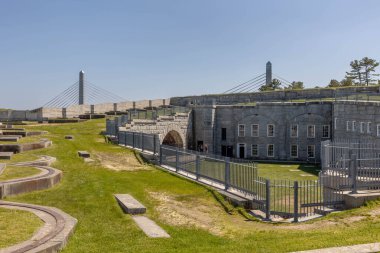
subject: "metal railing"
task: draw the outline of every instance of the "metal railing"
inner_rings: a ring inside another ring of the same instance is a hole
[[[380,146],[373,142],[369,142],[361,140],[341,140],[333,142],[327,141],[323,142],[321,147],[322,161],[322,173],[325,180],[329,179],[328,185],[333,188],[339,190],[349,190],[355,193],[359,190],[375,190],[380,189]]]
[[[272,219],[278,217],[285,219],[293,219],[296,223],[300,218],[316,214],[317,208],[332,207],[342,204],[342,197],[337,190],[331,187],[335,181],[324,174],[320,175],[319,180],[306,180],[302,181],[282,180],[271,180],[258,176],[258,171],[257,164],[248,160],[225,157],[218,155],[179,148],[171,146],[160,145],[158,134],[150,134],[125,131],[120,131],[118,135],[119,144],[145,152],[149,152],[155,156],[159,164],[169,170],[205,184],[221,189],[250,200],[253,209],[261,210],[267,219]]]

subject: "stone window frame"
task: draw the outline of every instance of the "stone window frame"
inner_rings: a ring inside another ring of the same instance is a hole
[[[267,157],[274,157],[274,155],[275,145],[273,144],[267,144]],[[272,155],[269,155],[269,149],[270,145],[272,148]]]
[[[315,129],[316,129],[315,125],[307,125],[307,138],[315,138]],[[312,127],[313,129],[313,135],[309,135],[309,127]]]
[[[251,147],[251,156],[254,157],[258,157],[259,155],[259,145],[257,144],[252,144]],[[255,150],[256,150],[256,154],[253,153],[253,152]],[[256,148],[254,149],[254,147],[255,145]]]
[[[267,137],[275,137],[275,125],[273,124],[267,124]],[[272,135],[269,135],[269,127],[272,126],[273,127],[272,131]]]
[[[371,123],[373,122],[367,122],[367,133],[370,134],[372,133],[371,128]]]
[[[290,137],[293,138],[298,138],[298,124],[292,124],[290,127]],[[293,133],[293,127],[295,127],[295,135],[293,135],[294,131]]]
[[[365,133],[365,129],[364,131],[365,127],[365,122],[360,122],[360,133]]]
[[[350,128],[350,121],[346,121],[346,130],[347,132],[351,131]]]
[[[330,125],[322,125],[322,138],[330,138],[330,133],[331,135],[330,130]],[[325,127],[327,127],[328,131],[327,130],[328,135],[326,137],[325,134]]]
[[[290,147],[290,157],[293,158],[298,158],[298,145],[296,144],[291,144]],[[295,151],[295,155],[294,156],[293,151]],[[293,148],[294,147],[297,149],[293,150]]]
[[[259,124],[251,124],[251,137],[259,137],[259,128],[260,130]],[[256,126],[257,126],[257,133],[255,136],[253,133],[253,127]]]
[[[315,158],[315,145],[308,145],[307,148],[307,158]],[[310,153],[309,150],[310,152],[309,148],[312,147],[313,148],[312,152],[313,156],[309,156]]]
[[[352,132],[356,132],[356,125],[357,125],[355,120],[353,121],[352,122],[352,128],[351,126]]]
[[[238,124],[238,137],[245,137],[245,124]],[[243,127],[242,131],[242,135],[241,132],[241,128],[240,130],[241,125]]]
[[[338,118],[336,116],[334,119],[334,130],[338,130],[337,129]]]

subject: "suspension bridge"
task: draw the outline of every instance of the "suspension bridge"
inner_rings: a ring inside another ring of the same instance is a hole
[[[255,77],[245,82],[241,83],[226,91],[222,93],[224,94],[241,93],[258,92],[260,88],[261,87],[265,85],[269,85],[273,81],[273,77],[279,81],[280,81],[280,86],[281,88],[285,88],[292,84],[288,81],[280,76],[273,73],[272,72],[272,66],[271,62],[268,61],[266,65],[266,72]]]
[[[65,90],[49,101],[42,107],[47,108],[65,108],[74,105],[95,104],[110,103],[114,103],[121,102],[127,100],[120,96],[106,90],[86,80],[85,79],[83,70],[79,72],[79,80],[70,86]]]

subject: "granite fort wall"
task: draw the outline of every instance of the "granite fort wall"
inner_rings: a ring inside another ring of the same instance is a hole
[[[171,98],[170,101],[171,105],[178,106],[187,106],[192,104],[205,105],[210,105],[214,104],[221,105],[225,105],[241,103],[245,103],[261,101],[278,101],[296,99],[312,99],[331,98],[342,94],[351,93],[365,92],[372,93],[379,93],[379,86],[371,86],[369,87],[349,87],[337,89],[329,88],[297,90],[270,91],[266,92],[243,93],[235,94],[223,94],[203,95],[197,96],[175,97]]]
[[[194,107],[194,137],[193,142],[196,146],[200,141],[207,147],[207,151],[222,155],[222,146],[228,146],[232,147],[233,157],[239,157],[239,144],[245,144],[244,154],[244,158],[252,158],[258,160],[289,160],[300,161],[319,162],[320,150],[320,142],[331,138],[332,112],[332,103],[315,102],[309,103],[270,103],[259,103],[255,106],[236,106]],[[251,129],[252,124],[259,124],[259,133],[257,137],[252,136]],[[268,137],[267,132],[267,124],[274,124],[274,137]],[[308,137],[307,132],[308,125],[314,126],[315,130],[315,137]],[[269,144],[274,144],[274,153],[273,157],[267,157],[267,149]],[[290,151],[291,145],[297,145],[298,149],[297,157],[292,157]],[[308,157],[307,146],[314,146],[315,154],[313,158]],[[291,137],[291,125],[297,125],[298,131],[297,137]],[[322,137],[322,130],[323,126],[328,126],[329,130],[329,137]],[[238,136],[238,125],[244,125],[245,131],[244,136]],[[252,144],[258,145],[258,155],[252,156]],[[226,128],[226,139],[222,141],[222,128]]]
[[[375,142],[380,143],[380,102],[352,101],[339,101],[334,103],[333,108],[333,125],[334,131],[333,138],[339,140],[355,140],[360,139],[364,140],[368,139]]]

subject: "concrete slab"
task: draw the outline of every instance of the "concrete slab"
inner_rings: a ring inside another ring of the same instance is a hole
[[[167,232],[157,225],[155,222],[144,216],[133,216],[132,218],[136,223],[143,231],[148,237],[157,238],[169,238],[170,236]]]
[[[351,193],[345,194],[343,196],[345,204],[345,207],[349,209],[354,208],[360,207],[360,206],[364,205],[365,202],[368,201],[380,199],[380,192],[379,190],[375,190],[373,191],[359,191],[358,193],[354,194]]]
[[[5,159],[10,160],[14,153],[12,152],[0,152],[0,159]]]
[[[222,190],[217,190],[217,191],[232,203],[235,205],[244,207],[248,207],[250,203],[250,201],[248,199],[244,198],[241,197],[226,191]]]
[[[0,138],[0,142],[1,141],[17,142],[20,138],[21,137],[9,136],[1,136]]]
[[[142,214],[146,212],[146,207],[143,205],[129,194],[114,194],[114,195],[120,206],[121,206],[125,213],[132,214]]]
[[[0,175],[1,175],[6,167],[6,164],[4,163],[0,163]]]
[[[363,244],[348,246],[338,247],[319,249],[312,250],[293,252],[294,253],[365,253],[380,252],[380,243],[371,243],[369,244]]]
[[[78,151],[78,155],[81,157],[85,158],[89,158],[90,156],[90,154],[86,151]]]

